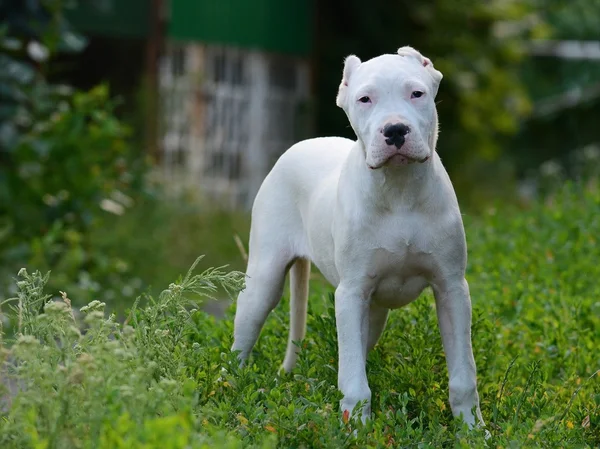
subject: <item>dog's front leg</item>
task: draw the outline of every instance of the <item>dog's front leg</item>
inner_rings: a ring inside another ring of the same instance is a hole
[[[340,284],[335,293],[335,310],[339,352],[338,375],[338,386],[344,396],[340,403],[342,412],[351,412],[360,401],[366,401],[360,415],[363,423],[369,418],[371,410],[371,394],[366,375],[366,362],[367,344],[369,329],[369,298],[365,297],[362,288],[346,287]]]
[[[445,288],[434,288],[438,320],[448,368],[449,378],[449,396],[451,408],[454,416],[463,416],[463,420],[471,427],[475,424],[475,417],[471,411],[475,407],[478,423],[484,425],[479,406],[476,378],[476,368],[471,345],[471,303],[468,284],[466,280],[463,278],[452,282],[445,283]]]

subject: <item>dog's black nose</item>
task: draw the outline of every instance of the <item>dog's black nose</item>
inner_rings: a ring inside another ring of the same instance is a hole
[[[404,144],[405,140],[405,136],[410,132],[410,128],[406,125],[402,123],[397,123],[393,124],[389,123],[384,126],[383,133],[384,137],[386,137],[386,143],[389,145],[395,145],[398,149]]]

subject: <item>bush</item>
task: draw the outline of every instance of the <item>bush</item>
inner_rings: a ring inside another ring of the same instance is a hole
[[[65,2],[32,0],[27,2],[11,0],[0,5],[0,11],[6,19],[0,27],[0,95],[2,102],[0,109],[0,295],[6,292],[9,275],[22,266],[32,265],[43,271],[54,269],[58,272],[50,281],[53,288],[61,285],[86,302],[97,290],[98,282],[115,281],[113,273],[119,271],[119,261],[107,257],[93,248],[89,237],[95,230],[104,227],[110,214],[122,214],[144,190],[144,167],[129,140],[130,131],[115,115],[113,102],[106,86],[99,86],[87,92],[78,92],[66,86],[48,84],[45,77],[49,62],[60,52],[82,50],[86,40],[71,31],[63,16]]]
[[[123,214],[133,201],[130,195],[141,190],[142,171],[132,162],[133,152],[127,140],[129,130],[114,117],[107,88],[100,86],[88,92],[79,92],[61,102],[50,116],[37,122],[33,128],[21,137],[10,153],[10,163],[0,169],[0,219],[2,230],[0,238],[3,248],[0,257],[4,269],[14,269],[20,265],[33,265],[45,271],[51,268],[59,273],[54,281],[81,296],[89,292],[85,280],[93,276],[98,283],[108,270],[115,271],[115,263],[90,246],[89,235],[96,229],[105,227],[109,214]]]

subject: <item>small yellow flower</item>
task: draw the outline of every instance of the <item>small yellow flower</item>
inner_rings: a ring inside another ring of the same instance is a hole
[[[444,401],[439,398],[438,397],[435,401],[436,405],[438,406],[441,411],[445,411],[446,409],[446,405]]]
[[[574,428],[574,426],[573,422],[569,420],[566,424],[567,428],[572,429]]]

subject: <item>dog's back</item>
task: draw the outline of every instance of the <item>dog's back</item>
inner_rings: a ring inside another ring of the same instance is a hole
[[[301,141],[289,148],[278,160],[264,182],[257,197],[257,201],[261,201],[258,196],[272,194],[273,189],[277,191],[287,188],[293,189],[295,198],[309,196],[311,191],[327,178],[338,176],[352,146],[355,142],[349,139],[338,137],[323,137]],[[272,186],[276,184],[276,189]]]
[[[354,142],[348,139],[337,137],[324,137],[301,141],[291,147],[281,156],[265,179],[255,199],[252,214],[253,224],[251,234],[258,234],[250,238],[260,238],[259,234],[263,234],[267,239],[284,238],[288,247],[298,256],[306,253],[306,242],[300,237],[304,235],[303,221],[307,219],[307,211],[311,204],[319,195],[322,190],[333,201],[335,197],[330,194],[337,189],[330,184],[337,185],[341,169]],[[319,198],[322,204],[328,203],[329,198]]]

